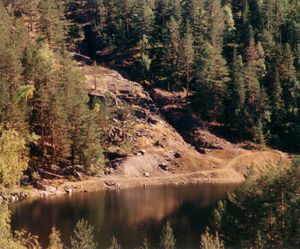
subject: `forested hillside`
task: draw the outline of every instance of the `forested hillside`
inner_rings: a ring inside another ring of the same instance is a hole
[[[0,27],[1,31],[0,48],[1,53],[0,64],[0,96],[0,166],[1,172],[0,183],[5,186],[18,182],[23,170],[27,169],[27,163],[31,164],[31,170],[35,171],[36,167],[50,165],[85,165],[88,169],[91,164],[95,165],[103,159],[101,144],[101,129],[96,126],[97,114],[95,110],[90,110],[87,105],[88,97],[82,85],[82,76],[73,63],[66,49],[67,45],[66,40],[68,32],[68,24],[65,19],[65,3],[61,1],[0,1]],[[97,167],[91,170],[97,171]],[[14,163],[14,167],[9,166]]]
[[[84,29],[88,42],[89,53],[94,58],[126,70],[134,79],[145,80],[157,83],[171,91],[177,91],[185,88],[194,108],[204,120],[220,122],[239,139],[251,139],[258,143],[267,143],[277,147],[293,150],[299,150],[299,104],[300,50],[299,46],[300,32],[300,7],[298,1],[290,0],[255,0],[251,1],[233,0],[217,0],[207,1],[193,0],[185,1],[153,0],[149,1],[131,0],[122,1],[100,0],[89,0],[85,6],[75,1],[72,6],[85,13],[84,19],[80,18],[75,19]]]
[[[0,0],[0,202],[0,247],[11,249],[20,248],[41,248],[37,237],[25,232],[11,232],[9,208],[1,203],[28,197],[23,191],[43,196],[108,189],[112,190],[165,184],[208,183],[238,183],[249,180],[217,208],[208,231],[201,237],[201,249],[245,248],[297,248],[299,244],[299,160],[290,167],[290,154],[300,152],[300,1],[296,0]],[[68,243],[75,249],[97,248],[92,228],[86,221],[79,221]],[[167,223],[161,236],[160,249],[174,249],[176,242],[171,225]],[[59,230],[53,227],[48,248],[64,248]],[[120,249],[117,239],[113,238],[110,249]],[[150,248],[146,239],[142,248]]]
[[[113,145],[106,140],[109,134],[107,127],[116,127],[112,124],[121,117],[129,117],[132,107],[126,106],[111,111],[103,102],[91,103],[83,84],[85,80],[78,66],[70,56],[70,52],[84,53],[96,61],[120,70],[129,77],[144,83],[148,87],[157,87],[182,96],[180,101],[185,101],[200,121],[216,124],[224,129],[232,140],[241,142],[248,140],[292,151],[298,151],[300,131],[299,125],[300,115],[299,105],[300,49],[300,7],[298,1],[255,0],[251,1],[202,1],[134,0],[42,1],[34,0],[18,1],[2,0],[0,4],[1,37],[0,42],[1,57],[0,62],[1,85],[0,112],[1,183],[5,186],[18,182],[25,169],[30,182],[37,182],[41,175],[40,169],[45,167],[56,174],[76,174],[81,171],[93,175],[102,174],[105,160],[104,154]],[[13,169],[8,165],[15,161]],[[210,144],[210,148],[221,148]],[[114,148],[122,146],[118,142]]]

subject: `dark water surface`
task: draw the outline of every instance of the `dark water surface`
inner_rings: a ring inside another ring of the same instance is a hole
[[[169,221],[173,227],[178,249],[185,248],[199,248],[200,236],[208,223],[209,217],[218,200],[226,198],[228,191],[233,190],[234,186],[230,185],[216,185],[207,184],[201,185],[164,186],[141,189],[134,189],[118,191],[107,191],[94,193],[74,194],[70,196],[54,197],[46,199],[34,200],[13,204],[11,208],[12,212],[12,225],[13,229],[25,229],[33,234],[38,235],[41,243],[45,247],[48,242],[48,237],[52,226],[56,226],[61,231],[63,241],[67,246],[74,226],[79,219],[86,219],[95,229],[95,235],[100,249],[108,247],[112,236],[116,237],[122,246],[122,248],[128,248],[132,249],[142,244],[144,237],[147,236],[150,243],[151,247],[157,247],[163,225]]]

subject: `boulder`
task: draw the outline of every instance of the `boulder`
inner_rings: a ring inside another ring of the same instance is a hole
[[[150,117],[147,119],[147,123],[150,124],[154,125],[158,124],[159,121],[153,118],[154,117]]]
[[[159,167],[163,170],[165,171],[168,170],[168,165],[164,163],[160,163],[162,164],[159,164]]]
[[[70,186],[65,186],[67,187],[64,187],[65,192],[69,194],[72,194],[74,190],[74,187]]]
[[[146,119],[147,117],[147,115],[145,111],[143,110],[135,110],[135,116],[139,119]]]
[[[146,151],[144,150],[140,150],[138,151],[137,151],[136,155],[141,156],[146,154]]]
[[[122,186],[118,183],[113,181],[105,181],[104,184],[108,187],[115,188],[119,188]]]
[[[150,173],[146,172],[145,171],[143,175],[146,177],[150,177]]]
[[[180,152],[175,152],[174,155],[175,158],[182,158],[182,156]]]
[[[57,190],[56,187],[51,186],[44,184],[40,182],[36,182],[38,183],[35,183],[35,187],[40,190],[42,190],[48,192],[55,192]]]

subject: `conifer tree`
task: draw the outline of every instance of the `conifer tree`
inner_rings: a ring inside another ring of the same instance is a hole
[[[280,57],[281,59],[279,65],[279,74],[280,80],[282,83],[283,93],[283,97],[287,106],[288,111],[289,110],[293,110],[293,106],[295,107],[299,86],[299,82],[297,80],[296,70],[294,64],[294,58],[290,48],[289,44],[286,44],[282,50],[282,54]]]
[[[74,229],[74,232],[71,238],[71,249],[95,249],[97,248],[97,244],[94,241],[93,231],[93,227],[89,225],[86,221],[82,220],[81,220],[79,221],[78,221]]]
[[[202,235],[201,236],[201,244],[200,248],[203,249],[225,249],[224,245],[218,234],[214,235],[216,236],[210,234],[207,230],[206,233]]]
[[[212,0],[206,2],[206,12],[208,19],[208,35],[211,43],[216,49],[221,50],[223,44],[224,24],[224,13],[221,5],[221,1],[219,0]]]
[[[139,249],[149,249],[150,248],[149,243],[147,238],[145,238],[143,244]]]
[[[169,1],[167,0],[156,0],[155,3],[155,27],[156,27],[154,32],[155,36],[158,41],[163,42],[164,36],[165,31],[166,33],[167,28],[167,24],[170,20],[171,15],[170,14],[170,10]]]
[[[121,249],[121,247],[118,243],[117,239],[114,237],[113,237],[111,241],[111,244],[109,248],[107,249]]]
[[[161,240],[160,245],[162,249],[175,249],[175,247],[176,241],[174,237],[173,230],[171,227],[170,223],[168,222],[164,227],[162,231]]]
[[[135,0],[137,1],[133,1],[133,14],[134,12],[133,21],[133,25],[136,30],[139,39],[142,39],[144,35],[148,37],[153,34],[155,22],[155,15],[151,5],[149,1],[141,1]]]
[[[59,231],[54,227],[53,227],[51,231],[51,233],[49,238],[50,240],[49,245],[47,249],[63,249],[64,247],[64,245],[62,244],[60,236],[61,236]]]
[[[201,51],[203,47],[203,46],[208,39],[208,20],[209,22],[207,15],[205,14],[205,10],[203,6],[200,5],[196,10],[195,8],[195,18],[193,22],[194,22],[192,26],[193,30],[194,43],[195,53],[198,57],[199,54],[201,57]]]
[[[192,73],[191,71],[193,66],[194,58],[195,54],[194,56],[193,38],[191,30],[189,23],[188,22],[186,32],[182,42],[182,55],[181,53],[184,70],[184,75],[186,80],[186,84],[187,96],[189,96],[190,86],[191,77]]]
[[[266,106],[266,102],[264,94],[261,88],[260,83],[257,78],[254,67],[248,64],[245,71],[245,80],[246,100],[246,104],[245,109],[246,113],[245,120],[251,136],[257,140],[258,142],[262,142],[264,140],[262,135],[263,133],[263,120],[265,116]]]
[[[229,86],[229,92],[227,108],[226,112],[228,117],[228,122],[231,127],[232,128],[237,131],[238,135],[241,136],[245,131],[240,127],[244,127],[244,114],[246,93],[245,90],[245,80],[244,73],[245,69],[244,64],[242,60],[242,56],[237,54],[236,50],[235,50],[233,59],[232,70],[231,80]]]
[[[223,105],[226,94],[226,86],[230,79],[228,70],[226,62],[218,50],[207,42],[200,57],[196,62],[196,66],[195,75],[197,85],[196,87],[197,91],[196,102],[200,111],[203,115],[203,117],[211,119],[217,119],[221,116],[223,109]]]
[[[166,37],[164,43],[164,64],[166,68],[167,73],[171,76],[168,83],[168,90],[171,90],[170,82],[175,82],[172,84],[178,84],[179,77],[178,76],[179,68],[179,64],[180,42],[180,33],[178,21],[176,20],[174,16],[172,16],[167,24],[167,32]]]
[[[40,17],[39,23],[39,27],[40,31],[47,41],[51,46],[56,48],[61,46],[65,38],[66,32],[66,23],[64,15],[64,7],[63,2],[54,0],[44,0],[40,1],[38,6]]]

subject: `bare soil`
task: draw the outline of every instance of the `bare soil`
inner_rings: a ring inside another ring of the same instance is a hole
[[[150,94],[139,84],[123,78],[118,72],[99,66],[88,66],[88,58],[82,57],[78,64],[85,77],[85,88],[91,95],[104,96],[108,93],[114,95],[117,102],[127,103],[132,109],[135,116],[134,124],[132,129],[130,149],[125,157],[112,162],[107,167],[113,167],[106,176],[98,177],[84,177],[78,181],[73,181],[65,179],[43,180],[44,185],[54,187],[49,190],[32,190],[32,196],[47,196],[53,194],[61,194],[77,192],[86,192],[110,189],[125,189],[135,187],[145,187],[154,185],[200,183],[239,183],[245,180],[245,177],[250,171],[256,175],[262,175],[267,169],[270,164],[276,165],[280,164],[286,166],[290,165],[290,159],[288,155],[276,150],[254,146],[250,149],[245,149],[245,144],[234,144],[212,133],[186,105],[185,93],[171,93],[158,89],[151,90]]]

